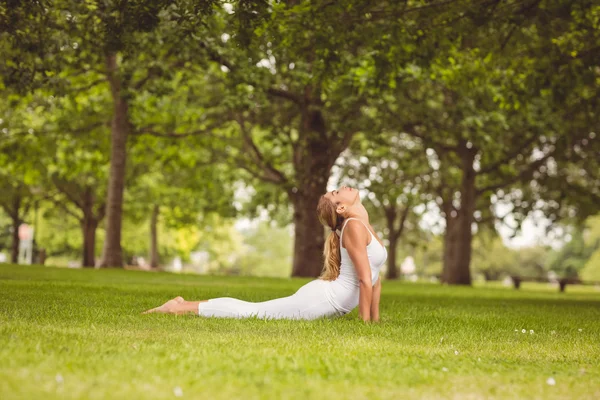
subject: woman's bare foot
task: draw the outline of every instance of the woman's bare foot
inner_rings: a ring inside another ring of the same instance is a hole
[[[185,300],[180,296],[175,297],[175,298],[168,301],[162,305],[158,307],[151,309],[147,310],[141,314],[156,313],[169,313],[176,312],[176,305],[184,303]]]

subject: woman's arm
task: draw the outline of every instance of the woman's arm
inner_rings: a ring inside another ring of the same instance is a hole
[[[371,318],[371,320],[375,322],[379,322],[379,308],[381,289],[381,278],[379,277],[376,283],[373,288],[373,292],[370,312]]]
[[[343,245],[347,250],[356,270],[359,281],[359,313],[364,322],[371,320],[371,307],[373,295],[373,288],[370,267],[366,247],[370,236],[363,224],[359,221],[349,220],[344,228]]]

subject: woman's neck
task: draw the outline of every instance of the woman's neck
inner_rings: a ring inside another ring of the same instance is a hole
[[[354,206],[348,210],[347,214],[344,219],[353,218],[359,219],[364,222],[369,223],[369,218],[368,213],[362,204],[361,204],[357,206]]]

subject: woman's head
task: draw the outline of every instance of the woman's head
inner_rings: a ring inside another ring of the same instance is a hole
[[[327,280],[334,280],[339,276],[341,260],[341,252],[337,230],[341,228],[344,220],[348,215],[360,202],[360,198],[357,190],[345,186],[335,190],[328,192],[321,197],[318,204],[317,209],[318,218],[323,225],[331,230],[324,247],[324,269],[321,278]]]

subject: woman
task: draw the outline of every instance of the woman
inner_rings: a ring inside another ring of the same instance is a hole
[[[158,307],[144,312],[149,314],[154,312],[180,314],[191,312],[201,316],[239,318],[252,317],[280,319],[312,319],[345,315],[358,305],[360,317],[365,321],[378,321],[381,286],[379,272],[387,258],[387,251],[370,226],[367,211],[361,203],[358,191],[347,186],[321,196],[317,209],[319,220],[331,230],[324,249],[325,261],[324,270],[320,278],[303,286],[292,296],[256,303],[248,302],[232,298],[219,298],[201,301],[186,301],[179,296]]]

